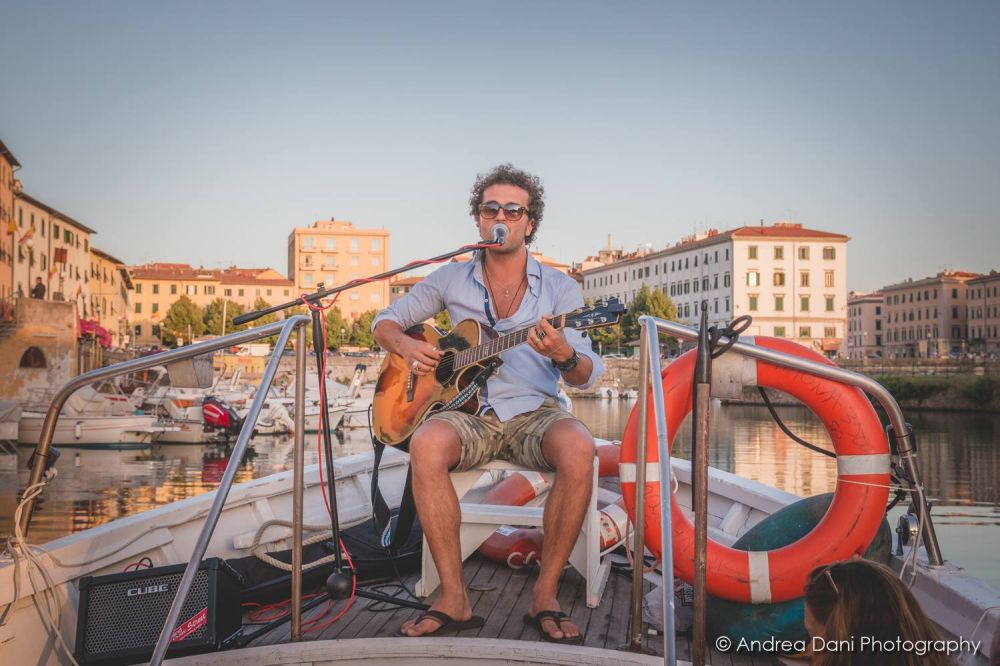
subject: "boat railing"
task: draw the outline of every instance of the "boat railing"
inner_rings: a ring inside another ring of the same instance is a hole
[[[912,482],[909,493],[921,524],[922,540],[930,566],[942,566],[943,559],[926,498],[917,460],[912,429],[905,421],[899,404],[886,388],[867,375],[750,344],[737,340],[727,352],[745,356],[859,388],[878,402],[888,416],[900,461]],[[639,406],[636,477],[635,552],[641,553],[644,542],[644,517],[643,504],[646,467],[647,415],[647,396],[651,389],[659,457],[659,479],[672,479],[663,388],[660,378],[662,374],[658,341],[660,333],[687,340],[697,341],[699,329],[646,315],[640,317]],[[673,579],[671,509],[671,482],[660,482],[663,587],[664,657],[667,664],[675,664],[674,639]],[[641,567],[635,567],[632,601],[631,644],[635,646],[641,643],[642,582]],[[726,344],[730,341],[723,336],[721,343]]]
[[[311,321],[307,315],[295,315],[284,320],[150,356],[130,360],[79,375],[58,390],[48,408],[34,456],[28,488],[37,487],[48,468],[52,442],[57,420],[66,401],[75,391],[89,384],[158,366],[184,361],[204,354],[279,334],[247,415],[243,423],[217,491],[176,592],[150,662],[154,666],[161,665],[168,648],[173,630],[218,521],[246,449],[281,361],[281,354],[294,330],[297,334],[295,346],[295,372],[297,386],[304,388],[306,361],[306,327]],[[292,570],[292,633],[298,633],[301,621],[301,557],[304,474],[304,390],[296,390],[294,427]],[[20,523],[20,531],[27,535],[34,503],[34,498],[26,500]]]

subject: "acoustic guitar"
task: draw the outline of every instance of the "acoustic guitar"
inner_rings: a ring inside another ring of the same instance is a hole
[[[498,355],[527,341],[529,332],[534,326],[526,327],[501,336],[493,329],[472,319],[466,319],[446,333],[431,325],[418,324],[405,331],[410,337],[432,344],[443,352],[434,374],[416,375],[399,354],[388,353],[379,372],[373,399],[373,425],[375,436],[383,445],[395,446],[405,443],[413,432],[428,415],[441,409],[457,409],[475,414],[479,408],[478,390],[502,362]],[[549,323],[555,328],[570,328],[580,330],[615,325],[620,319],[624,308],[617,297],[549,319]]]

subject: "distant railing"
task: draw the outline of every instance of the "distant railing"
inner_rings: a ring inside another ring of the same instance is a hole
[[[933,375],[1000,375],[1000,359],[978,358],[963,358],[959,359],[945,358],[886,358],[882,359],[836,359],[836,363],[839,367],[872,376]]]

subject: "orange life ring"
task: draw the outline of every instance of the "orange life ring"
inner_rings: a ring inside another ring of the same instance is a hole
[[[499,528],[479,547],[478,552],[492,561],[505,564],[514,569],[520,569],[540,559],[542,546],[542,532],[537,528],[518,528],[505,525]],[[481,501],[485,504],[523,506],[536,497],[549,490],[550,482],[540,473],[519,471],[507,477],[488,492]],[[602,551],[617,545],[624,539],[627,530],[628,518],[621,498],[600,510],[600,547]],[[618,441],[596,447],[599,477],[617,476],[621,446]]]
[[[771,603],[801,597],[809,570],[862,553],[874,537],[883,517],[888,494],[890,458],[887,438],[873,408],[861,390],[827,379],[730,353],[713,362],[713,380],[773,388],[797,398],[816,414],[830,435],[837,455],[838,475],[834,499],[822,520],[810,533],[790,545],[770,551],[739,551],[709,540],[707,550],[707,587],[709,594],[741,603]],[[695,352],[691,350],[670,364],[662,374],[669,446],[686,416],[691,412]],[[658,458],[654,409],[648,409],[645,505],[645,546],[659,558],[661,548],[660,468]],[[675,500],[671,504],[674,568],[679,576],[690,583],[694,579],[694,527]],[[621,485],[629,517],[635,516],[635,490],[638,426],[638,404],[630,415],[623,434],[620,471]],[[827,359],[797,344],[778,338],[759,337],[750,339],[751,344],[832,365]]]

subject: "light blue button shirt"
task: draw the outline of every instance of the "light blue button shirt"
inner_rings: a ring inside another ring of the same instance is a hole
[[[545,315],[555,316],[568,313],[583,306],[584,302],[578,285],[573,279],[554,269],[542,265],[529,254],[527,265],[528,289],[517,311],[506,318],[498,319],[484,282],[482,264],[477,251],[475,260],[445,265],[414,286],[410,292],[388,307],[379,312],[373,322],[372,329],[382,320],[393,320],[405,329],[430,318],[447,309],[453,324],[470,318],[492,327],[501,335],[534,325]],[[502,422],[538,408],[546,398],[557,396],[560,374],[549,359],[540,355],[526,343],[500,354],[503,364],[487,383],[484,397]],[[591,376],[577,388],[587,388],[604,373],[604,366],[599,356],[592,351],[590,338],[580,331],[566,327],[563,331],[568,341],[580,355],[592,359]]]

